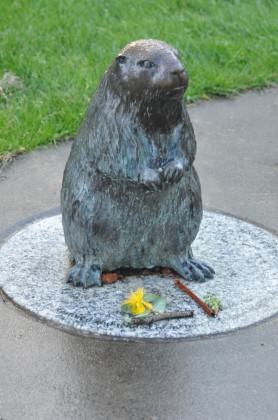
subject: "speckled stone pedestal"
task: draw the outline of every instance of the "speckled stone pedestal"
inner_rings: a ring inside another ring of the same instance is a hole
[[[204,260],[216,270],[215,279],[199,284],[192,282],[188,284],[199,296],[203,296],[209,291],[214,292],[221,300],[224,309],[216,319],[208,318],[196,304],[174,285],[173,278],[154,275],[129,277],[114,284],[85,290],[66,284],[65,275],[69,267],[68,253],[65,245],[60,215],[45,218],[26,226],[6,240],[0,251],[0,283],[5,294],[15,303],[22,308],[57,327],[79,334],[89,335],[96,337],[126,340],[179,339],[225,332],[249,325],[275,314],[278,308],[278,238],[270,233],[256,226],[223,214],[209,212],[205,212],[201,228],[193,248],[196,257]],[[164,295],[167,299],[167,307],[168,311],[194,309],[195,314],[193,318],[158,322],[150,326],[130,327],[124,325],[120,307],[121,302],[130,292],[139,287]]]

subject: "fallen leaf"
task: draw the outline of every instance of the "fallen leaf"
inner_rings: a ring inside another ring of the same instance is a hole
[[[163,268],[161,272],[162,272],[163,275],[173,275],[173,273],[171,269],[169,268]]]
[[[23,84],[20,78],[14,74],[10,72],[6,72],[0,80],[0,86],[2,90],[4,93],[10,90],[11,89],[19,89],[23,88]]]
[[[123,276],[117,273],[113,273],[114,272],[110,273],[103,273],[102,275],[102,279],[103,283],[110,284],[114,283],[119,280],[123,278]]]

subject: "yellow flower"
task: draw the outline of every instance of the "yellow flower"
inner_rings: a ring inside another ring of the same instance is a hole
[[[130,307],[131,313],[134,315],[139,315],[145,312],[145,309],[150,309],[150,310],[154,307],[151,303],[144,301],[144,290],[143,288],[139,288],[134,292],[130,293],[129,297],[122,303],[129,305]]]

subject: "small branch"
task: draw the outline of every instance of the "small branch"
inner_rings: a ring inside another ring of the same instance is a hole
[[[216,316],[215,312],[201,299],[191,290],[180,281],[181,280],[176,279],[175,281],[175,285],[181,290],[187,294],[203,309],[206,314],[212,317]]]
[[[130,322],[130,325],[136,325],[134,326],[141,325],[150,325],[151,323],[163,320],[175,319],[182,318],[186,318],[193,317],[194,313],[194,311],[186,311],[182,312],[167,312],[159,314],[155,314],[145,317],[132,318]]]

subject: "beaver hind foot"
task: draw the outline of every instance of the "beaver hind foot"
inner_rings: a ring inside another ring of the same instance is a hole
[[[215,271],[207,264],[192,257],[189,257],[182,261],[172,260],[173,263],[172,268],[184,278],[184,279],[189,281],[204,282],[208,279],[212,279],[214,277]]]
[[[203,282],[207,280],[205,279],[211,279],[214,277],[215,271],[210,266],[203,262],[192,258],[187,259],[189,260],[185,260],[182,264],[188,280],[198,281],[199,282]]]
[[[94,264],[89,264],[77,262],[69,271],[67,282],[73,284],[73,286],[88,288],[94,286],[102,286],[101,275],[101,270],[99,266]]]

